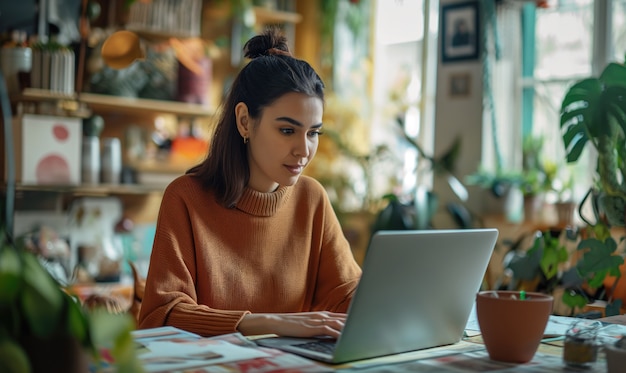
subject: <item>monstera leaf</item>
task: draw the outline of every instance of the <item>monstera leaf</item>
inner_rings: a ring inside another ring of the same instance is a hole
[[[608,194],[626,198],[626,186],[623,181],[626,174],[626,163],[620,156],[625,155],[622,148],[626,134],[626,66],[616,63],[610,63],[598,78],[593,77],[585,79],[573,85],[568,91],[561,104],[560,126],[568,162],[576,162],[579,158],[587,143],[591,142],[598,152],[597,169],[603,189]],[[617,173],[622,173],[620,178]]]
[[[620,276],[619,266],[624,263],[624,259],[620,256],[615,254],[618,245],[612,237],[608,237],[604,242],[594,238],[583,240],[578,244],[578,250],[587,250],[584,254],[582,259],[578,262],[577,267],[581,276],[590,278],[589,285],[593,288],[601,287],[607,274],[614,276]]]
[[[626,66],[612,62],[605,69],[599,78],[587,78],[577,83],[570,88],[562,102],[560,124],[565,147],[567,151],[567,160],[572,162],[577,161],[588,140],[594,141],[598,138],[604,136],[612,137],[616,131],[626,132]]]

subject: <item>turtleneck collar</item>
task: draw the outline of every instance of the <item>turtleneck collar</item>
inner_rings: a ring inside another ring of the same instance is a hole
[[[236,208],[251,215],[258,216],[265,216],[265,217],[274,215],[287,199],[291,193],[292,188],[287,186],[280,186],[276,191],[269,193],[264,193],[256,191],[250,188],[246,188],[243,194],[237,203]]]

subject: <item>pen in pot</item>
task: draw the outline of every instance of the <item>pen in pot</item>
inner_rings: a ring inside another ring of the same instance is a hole
[[[521,290],[519,295],[519,299],[521,300],[525,300],[526,298],[526,292],[523,290]]]

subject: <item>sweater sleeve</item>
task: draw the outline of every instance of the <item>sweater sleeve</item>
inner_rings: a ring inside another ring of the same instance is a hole
[[[349,306],[361,276],[362,271],[356,261],[329,199],[324,191],[322,195],[323,205],[323,221],[321,234],[321,254],[317,285],[313,306],[313,310],[323,310],[335,312],[346,312]]]
[[[178,181],[171,184],[165,191],[161,204],[146,283],[145,293],[142,303],[138,320],[138,328],[149,328],[170,325],[204,336],[216,335],[236,332],[239,323],[248,310],[218,310],[197,303],[195,250],[191,222],[188,207],[183,196],[199,192],[191,189],[191,184]]]

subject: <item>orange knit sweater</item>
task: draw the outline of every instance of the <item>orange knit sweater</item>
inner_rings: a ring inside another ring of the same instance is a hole
[[[280,313],[324,310],[345,313],[361,275],[361,269],[356,263],[323,187],[314,179],[302,175],[293,187],[281,187],[273,193],[259,193],[248,188],[234,209],[227,209],[216,203],[212,193],[202,189],[199,181],[187,174],[178,178],[167,187],[162,200],[147,278],[145,293],[139,317],[139,328],[146,328],[170,325],[205,336],[236,332],[237,325],[246,313]]]

